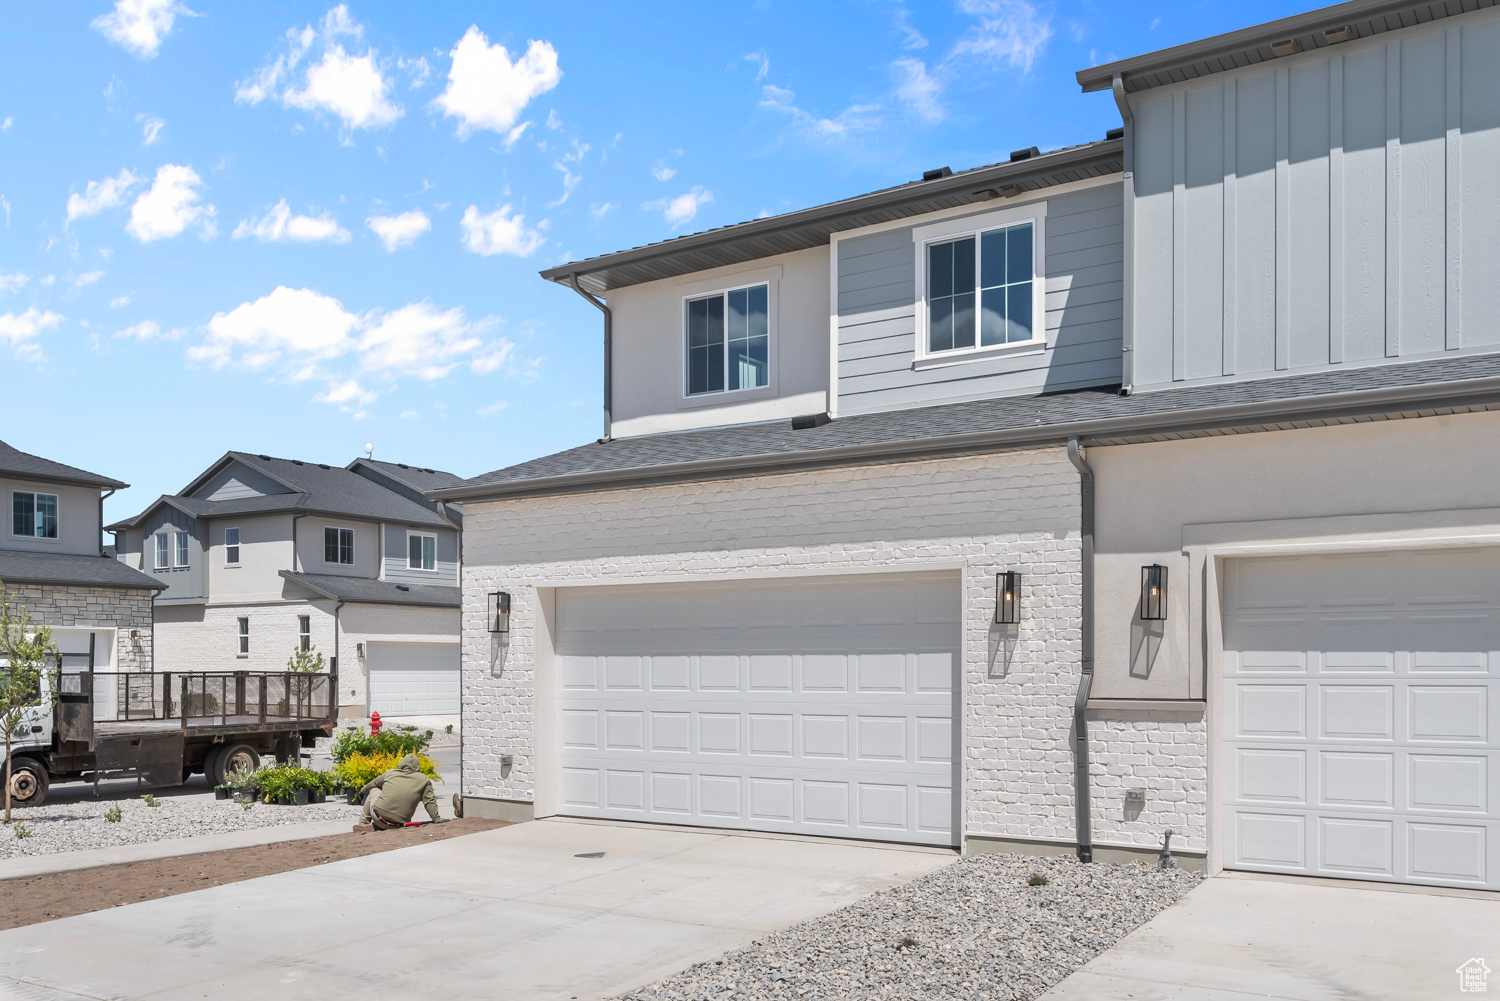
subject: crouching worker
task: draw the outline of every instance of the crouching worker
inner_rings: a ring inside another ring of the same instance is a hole
[[[363,806],[359,824],[352,829],[356,832],[362,832],[403,827],[413,816],[419,803],[424,806],[433,822],[441,822],[432,782],[421,772],[418,756],[407,753],[396,767],[374,778],[359,791]]]

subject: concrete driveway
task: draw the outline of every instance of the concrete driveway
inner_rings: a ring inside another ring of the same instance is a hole
[[[593,999],[608,997],[947,864],[952,853],[542,820],[444,842],[272,876],[0,933],[0,997],[48,1001],[83,998],[199,999],[228,997],[365,1001],[376,996],[445,999]],[[596,860],[575,856],[604,851]]]
[[[1478,891],[1448,891],[1329,880],[1226,874],[1209,880],[1042,996],[1042,1001],[1250,1001],[1418,1001],[1472,996],[1459,991],[1458,967],[1473,958],[1488,959],[1488,966],[1500,969],[1500,895]],[[1490,992],[1500,992],[1500,972],[1490,976]]]

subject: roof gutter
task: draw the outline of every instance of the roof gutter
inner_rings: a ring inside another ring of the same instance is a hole
[[[568,283],[575,292],[600,310],[603,315],[603,436],[601,441],[611,441],[612,429],[612,313],[609,306],[580,287],[578,280],[578,274],[575,270],[568,275]]]
[[[1051,446],[1075,437],[1085,444],[1144,434],[1182,434],[1262,424],[1333,420],[1388,413],[1409,405],[1428,407],[1470,406],[1500,403],[1500,376],[1480,379],[1355,391],[1289,400],[1272,400],[1179,412],[1134,415],[867,444],[840,446],[789,453],[771,453],[537,478],[497,483],[461,485],[430,492],[429,497],[455,500],[501,498],[588,491],[715,478],[742,474],[790,471],[813,467]]]

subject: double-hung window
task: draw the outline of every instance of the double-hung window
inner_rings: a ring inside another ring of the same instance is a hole
[[[353,565],[355,561],[354,550],[354,530],[344,528],[325,527],[324,543],[325,549],[324,562],[331,564]]]
[[[171,541],[167,532],[162,532],[154,535],[154,569],[169,569],[171,565]]]
[[[310,651],[311,647],[310,615],[303,615],[298,616],[299,636],[299,649],[304,652]]]
[[[966,229],[961,222],[942,232],[938,226],[929,227],[922,248],[924,327],[921,356],[959,356],[1017,344],[1038,342],[1041,338],[1036,293],[1040,286],[1036,266],[1039,220],[1010,217],[1013,221],[991,217],[988,225],[983,218]]]
[[[184,531],[175,531],[173,535],[174,539],[174,567],[184,568],[189,565],[189,533]]]
[[[759,284],[688,299],[686,303],[686,395],[691,396],[761,388],[769,385],[769,285]]]
[[[408,534],[408,569],[431,571],[436,570],[435,561],[435,553],[436,537],[432,535]]]
[[[58,538],[58,495],[41,493],[13,491],[13,511],[12,534],[19,537],[54,539]]]
[[[237,655],[242,657],[248,655],[250,651],[249,646],[250,639],[249,622],[249,617],[239,617],[237,620]]]
[[[225,565],[230,566],[237,566],[240,562],[240,530],[237,526],[224,529]]]

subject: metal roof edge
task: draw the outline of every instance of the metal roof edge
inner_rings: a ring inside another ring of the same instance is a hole
[[[1449,406],[1477,402],[1500,402],[1500,376],[1481,379],[1377,389],[1158,414],[1131,415],[1058,424],[837,447],[790,453],[773,453],[502,482],[453,487],[431,493],[444,499],[490,499],[578,492],[727,477],[749,473],[789,472],[818,466],[845,465],[1056,445],[1076,435],[1083,443],[1135,434],[1158,434],[1217,429],[1269,421],[1313,421],[1387,412],[1397,407],[1420,403],[1430,406]]]

